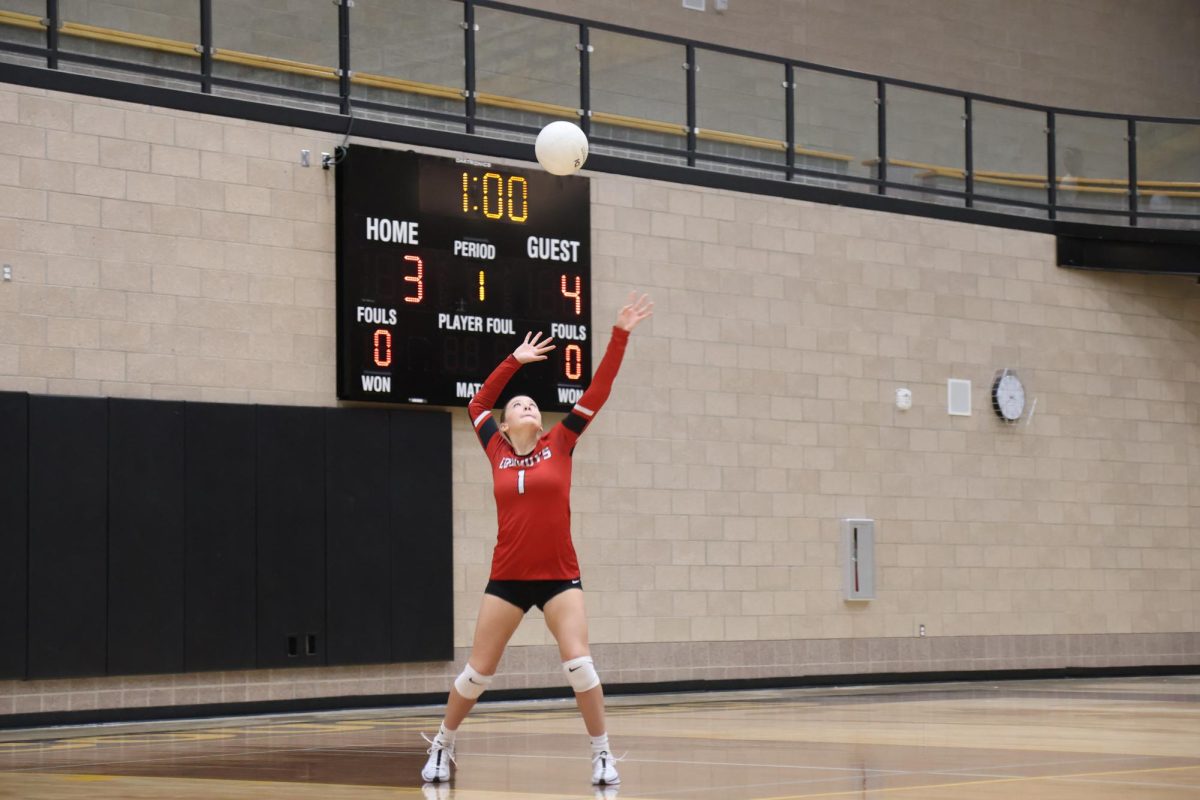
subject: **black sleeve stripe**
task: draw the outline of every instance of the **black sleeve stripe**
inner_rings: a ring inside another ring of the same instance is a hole
[[[587,426],[590,420],[584,418],[573,413],[568,413],[562,421],[562,425],[577,435],[581,435]]]
[[[494,419],[488,418],[476,431],[482,446],[486,449],[491,439],[498,431],[498,426]]]

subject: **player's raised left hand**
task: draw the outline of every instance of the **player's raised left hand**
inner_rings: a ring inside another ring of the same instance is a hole
[[[523,343],[514,350],[513,355],[521,364],[526,364],[547,359],[547,354],[556,347],[552,343],[552,336],[541,340],[542,332],[535,334],[527,331]]]

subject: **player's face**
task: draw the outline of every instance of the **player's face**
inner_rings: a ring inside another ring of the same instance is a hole
[[[530,396],[518,396],[511,399],[505,407],[504,422],[506,427],[529,427],[540,430],[542,426],[542,417],[536,403]]]

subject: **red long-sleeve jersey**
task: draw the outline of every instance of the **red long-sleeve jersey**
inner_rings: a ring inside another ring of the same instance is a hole
[[[494,550],[491,574],[492,580],[530,580],[573,579],[581,576],[570,533],[570,497],[572,458],[575,443],[607,399],[624,354],[629,332],[614,326],[611,339],[589,387],[562,421],[540,437],[530,454],[518,455],[500,430],[491,412],[502,390],[521,365],[511,354],[494,370],[467,406],[470,418],[492,466],[498,522],[497,544]]]

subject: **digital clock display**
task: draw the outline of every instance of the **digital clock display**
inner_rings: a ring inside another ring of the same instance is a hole
[[[337,275],[338,397],[346,400],[463,405],[497,364],[516,348],[528,330],[552,335],[557,346],[546,361],[526,366],[511,381],[505,394],[529,394],[543,410],[568,410],[586,387],[591,375],[590,216],[588,179],[579,176],[557,177],[541,171],[355,145],[337,166]]]

